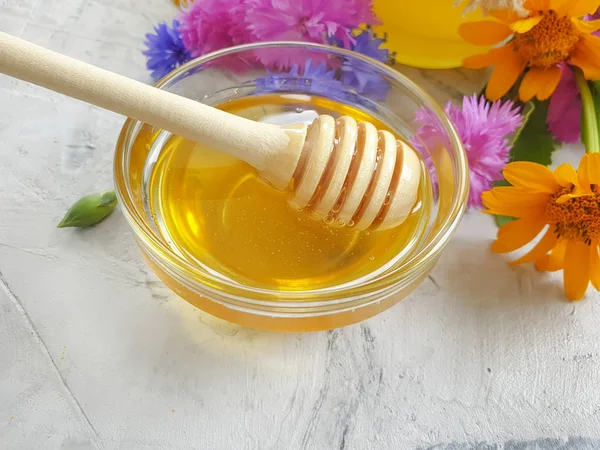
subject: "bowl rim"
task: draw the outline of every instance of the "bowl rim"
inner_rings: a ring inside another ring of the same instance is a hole
[[[239,45],[212,52],[191,60],[168,74],[156,83],[154,87],[163,88],[186,71],[219,58],[241,52],[267,48],[291,47],[333,53],[365,63],[376,68],[408,90],[435,114],[447,135],[448,142],[455,151],[456,162],[454,188],[452,204],[444,220],[437,226],[437,230],[426,245],[404,262],[400,267],[364,281],[359,285],[342,284],[324,288],[294,291],[258,288],[231,282],[199,270],[192,264],[177,255],[159,240],[143,219],[128,191],[128,178],[122,169],[128,167],[128,161],[124,161],[125,149],[135,128],[140,126],[140,121],[128,118],[122,128],[116,144],[114,167],[114,173],[117,197],[124,215],[139,240],[164,260],[177,262],[176,270],[183,273],[186,278],[181,280],[186,285],[190,284],[218,297],[225,297],[234,303],[227,305],[239,309],[246,309],[242,305],[272,307],[275,300],[290,307],[296,305],[305,308],[329,306],[336,304],[353,302],[363,296],[381,292],[395,292],[419,277],[436,259],[456,230],[466,210],[469,187],[469,173],[467,157],[458,134],[450,119],[436,101],[408,77],[389,66],[371,58],[353,51],[333,46],[297,41],[269,41]],[[306,299],[315,297],[316,301]],[[124,183],[117,182],[122,178]]]

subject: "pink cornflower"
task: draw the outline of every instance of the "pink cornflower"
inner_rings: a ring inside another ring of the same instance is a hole
[[[495,101],[491,103],[484,98],[473,96],[463,98],[462,108],[451,102],[447,103],[445,110],[459,134],[467,155],[470,171],[470,191],[468,203],[470,207],[482,207],[481,194],[485,191],[491,189],[494,182],[503,178],[501,172],[508,162],[511,147],[508,137],[516,131],[522,123],[522,117],[519,108],[515,108],[512,102]],[[442,126],[432,112],[421,108],[416,115],[416,121],[421,125],[412,141],[415,146],[421,151],[431,169],[433,165],[429,152],[440,145],[449,146],[445,136]],[[431,170],[433,185],[437,186],[437,177],[435,171]]]
[[[328,0],[246,0],[237,8],[236,17],[242,17],[253,41],[271,41],[282,40],[327,43],[329,38],[334,38],[348,49],[353,41],[351,33],[353,29],[365,24],[372,25],[380,23],[371,9],[372,0],[346,0],[339,2]],[[272,67],[289,67],[297,62],[295,57],[284,52],[272,52],[260,56],[261,61],[266,65]]]
[[[189,3],[189,7],[183,7],[179,17],[180,25],[179,30],[183,43],[193,57],[197,57],[211,52],[250,41],[250,32],[243,26],[238,26],[232,13],[242,4],[243,0],[197,0]]]

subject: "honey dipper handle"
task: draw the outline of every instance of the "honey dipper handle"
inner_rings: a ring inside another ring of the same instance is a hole
[[[259,170],[276,188],[284,189],[293,175],[304,140],[305,126],[284,128],[248,120],[169,92],[148,85],[52,51],[4,33],[0,31],[0,72],[11,76],[138,120],[225,152],[245,161]]]

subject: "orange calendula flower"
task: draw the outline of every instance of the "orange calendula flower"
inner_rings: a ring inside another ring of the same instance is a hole
[[[521,17],[513,10],[500,10],[489,12],[496,19],[461,24],[459,32],[463,39],[472,44],[486,46],[495,45],[508,40],[505,45],[492,49],[487,53],[466,58],[463,62],[464,67],[478,69],[495,65],[485,93],[490,100],[496,100],[505,95],[518,79],[525,69],[528,69],[520,85],[519,96],[524,102],[536,97],[542,100],[549,98],[556,88],[561,76],[561,71],[557,64],[565,61],[582,69],[587,79],[600,79],[600,38],[591,34],[600,29],[600,20],[590,21],[581,20],[584,15],[594,13],[600,6],[600,0],[526,0],[524,6],[529,14],[525,17]]]
[[[600,262],[598,248],[600,241],[600,153],[589,153],[583,156],[577,171],[569,164],[563,164],[553,171],[544,166],[529,162],[515,162],[508,164],[503,172],[506,179],[512,186],[495,188],[482,194],[482,201],[490,214],[514,217],[518,219],[499,228],[497,239],[492,246],[492,251],[499,253],[509,253],[524,246],[544,232],[538,243],[527,254],[509,264],[516,265],[531,262],[541,271],[564,271],[564,288],[569,300],[579,300],[584,296],[590,280],[595,289],[600,290]]]

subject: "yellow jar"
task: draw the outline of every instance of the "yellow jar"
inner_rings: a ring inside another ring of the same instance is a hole
[[[411,66],[422,68],[443,69],[460,67],[464,58],[475,54],[482,53],[483,48],[468,44],[461,39],[457,31],[460,24],[467,21],[482,20],[481,12],[473,12],[463,17],[464,6],[454,7],[454,0],[428,0],[424,1],[410,0],[374,0],[374,10],[383,23],[379,26],[375,27],[375,31],[380,34],[386,33],[388,41],[387,47],[396,53],[397,62]]]
[[[433,197],[429,182],[422,192],[428,214],[415,213],[415,239],[402,235],[381,234],[381,240],[369,238],[362,241],[372,248],[379,246],[372,262],[377,264],[377,254],[388,259],[377,267],[370,267],[369,258],[357,266],[350,259],[340,262],[358,273],[326,266],[309,256],[332,251],[343,237],[333,236],[315,248],[300,248],[292,239],[300,239],[297,232],[286,235],[269,224],[264,227],[273,243],[252,235],[263,219],[276,220],[293,228],[289,221],[307,222],[296,210],[289,218],[276,211],[284,202],[279,195],[259,191],[272,188],[259,185],[248,168],[219,157],[206,160],[201,144],[181,143],[177,137],[133,120],[127,120],[118,141],[115,157],[115,185],[120,204],[146,260],[155,273],[177,294],[200,309],[225,320],[250,327],[282,331],[306,331],[330,329],[361,321],[390,307],[414,290],[434,266],[463,214],[468,193],[468,169],[465,155],[455,131],[439,106],[408,79],[387,66],[350,51],[315,44],[297,43],[262,43],[230,48],[194,60],[161,80],[157,87],[233,112],[244,111],[251,119],[255,110],[261,119],[280,106],[286,114],[316,113],[312,108],[332,108],[340,114],[351,114],[358,120],[371,120],[380,128],[386,128],[408,142],[415,138],[417,110],[426,111],[446,134],[440,143],[424,146],[424,156],[434,164],[423,164],[424,180],[436,180]],[[380,92],[357,94],[355,88],[340,81],[320,85],[318,79],[310,79],[296,73],[279,79],[259,63],[262,54],[270,57],[283,53],[299,60],[326,61],[335,69],[349,62],[353,68],[385,83],[388,89],[383,97]],[[292,274],[287,267],[256,260],[256,268],[236,255],[236,247],[252,258],[252,252],[278,252],[277,245],[290,246],[281,252],[305,261],[297,274]],[[264,205],[264,214],[248,201],[251,197],[272,199]],[[231,210],[221,201],[226,197],[244,200]],[[219,179],[236,193],[229,197],[217,188]],[[402,244],[389,257],[384,255],[398,243]],[[251,248],[246,237],[262,244]],[[265,79],[269,80],[269,96],[264,93]],[[231,177],[246,180],[239,186]],[[159,195],[152,194],[155,186]]]

